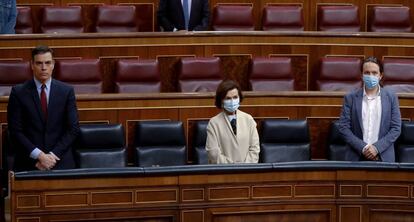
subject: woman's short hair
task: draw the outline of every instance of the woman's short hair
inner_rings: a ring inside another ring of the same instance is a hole
[[[377,64],[379,68],[381,74],[382,72],[383,74],[383,66],[380,60],[373,56],[370,56],[365,59],[364,60],[361,66],[361,73],[363,70],[363,66],[364,68],[365,63],[369,63],[369,62]]]
[[[235,89],[239,90],[238,91],[240,102],[243,100],[243,97],[241,89],[238,83],[232,80],[223,80],[218,86],[216,91],[215,102],[215,106],[220,109],[222,109],[222,101],[226,96],[228,92],[229,91]]]

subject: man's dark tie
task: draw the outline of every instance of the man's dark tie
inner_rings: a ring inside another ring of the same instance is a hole
[[[233,119],[230,121],[232,129],[235,135],[237,134],[237,126],[236,119]]]
[[[47,101],[46,94],[45,90],[46,86],[47,85],[43,84],[42,83],[40,96],[41,102],[41,106],[45,119],[47,119]]]
[[[183,9],[184,15],[185,25],[185,29],[188,30],[189,20],[189,9],[188,0],[183,0]]]

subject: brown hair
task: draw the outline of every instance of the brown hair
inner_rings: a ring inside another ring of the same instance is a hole
[[[369,63],[369,62],[377,64],[379,68],[381,75],[383,72],[383,68],[382,64],[380,60],[373,56],[369,56],[368,58],[364,59],[364,60],[361,66],[361,72],[363,71],[363,67],[365,63]]]
[[[53,59],[53,50],[47,46],[43,45],[38,45],[40,46],[36,46],[33,50],[32,48],[32,59],[34,62],[34,58],[36,55],[48,53],[48,52],[51,53]]]
[[[230,90],[237,89],[239,94],[240,102],[242,101],[243,97],[241,89],[239,85],[239,84],[232,80],[225,80],[221,82],[217,88],[216,92],[215,101],[215,106],[220,109],[222,108],[222,101]]]

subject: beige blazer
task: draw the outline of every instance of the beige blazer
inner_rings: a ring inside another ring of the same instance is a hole
[[[210,119],[207,128],[207,133],[206,150],[208,154],[209,163],[221,164],[222,163],[258,163],[260,149],[258,133],[257,132],[256,123],[252,117],[248,114],[237,109],[237,135],[235,135],[231,127],[230,122],[224,112],[222,112]]]

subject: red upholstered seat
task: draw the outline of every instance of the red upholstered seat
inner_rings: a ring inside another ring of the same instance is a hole
[[[15,29],[16,34],[29,34],[33,33],[33,26],[31,8],[29,7],[17,7],[17,15]]]
[[[217,4],[214,9],[212,25],[213,30],[218,31],[254,31],[253,7],[250,5],[236,5],[224,4],[226,5]]]
[[[80,33],[84,32],[84,29],[82,17],[82,8],[79,6],[48,6],[43,8],[43,10],[40,29],[42,33]]]
[[[75,88],[75,93],[80,94],[85,93],[96,94],[102,92],[102,76],[100,64],[100,59],[81,59],[79,60],[58,60],[55,65],[55,78],[61,81],[71,84]]]
[[[320,60],[320,73],[319,77],[317,81],[317,88],[321,91],[349,91],[361,87],[361,68],[362,62],[360,58],[340,57],[325,57]]]
[[[291,58],[284,57],[280,57],[262,58],[258,57],[253,59],[251,63],[250,72],[250,82],[252,91],[294,91],[294,77],[292,71],[292,63]]]
[[[410,58],[385,58],[383,61],[384,73],[383,84],[384,82],[384,87],[390,89],[395,92],[399,93],[400,92],[407,92],[411,93],[414,92],[414,59]]]
[[[9,95],[12,87],[13,86],[17,84],[21,83],[32,78],[31,70],[30,66],[30,62],[26,61],[1,61],[0,59],[0,96],[2,96]]]
[[[264,7],[263,11],[262,22],[262,26],[264,31],[304,31],[303,13],[303,9],[301,5],[269,5]]]
[[[135,6],[131,5],[107,5],[103,6],[98,6],[97,9],[96,22],[95,31],[98,32],[137,32],[138,28],[136,20],[136,10]]]
[[[155,92],[161,92],[161,87],[160,78],[159,65],[157,60],[149,59],[142,59],[138,60],[128,59],[121,59],[117,62],[116,69],[116,91],[120,93],[132,93]]]
[[[220,66],[220,58],[216,57],[194,58],[187,57],[181,59],[180,63],[179,80],[179,87],[182,92],[214,92],[221,81],[222,77]]]
[[[405,6],[396,7],[374,6],[372,9],[372,13],[371,20],[369,23],[369,31],[378,32],[412,32],[412,25],[410,13],[410,8]]]
[[[330,31],[341,32],[345,31],[350,32],[359,32],[361,27],[360,26],[358,7],[353,5],[319,5],[317,11],[317,31]]]

